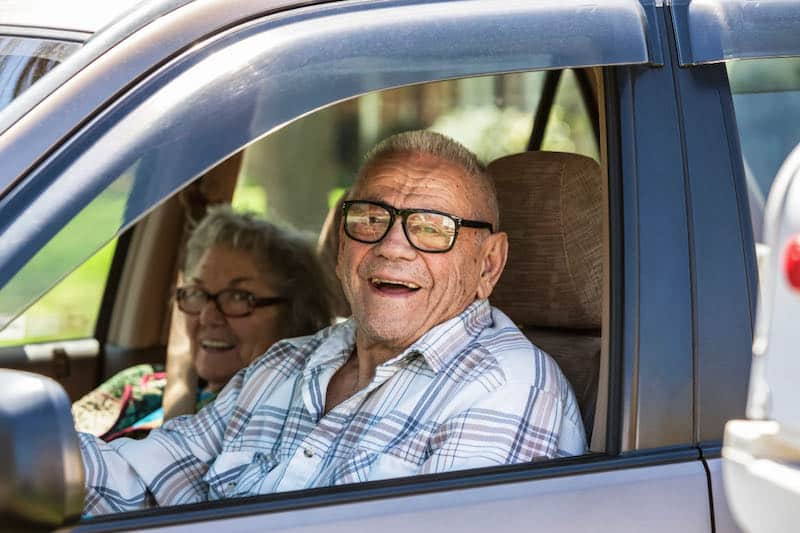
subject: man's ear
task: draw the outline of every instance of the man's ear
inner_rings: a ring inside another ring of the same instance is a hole
[[[481,264],[482,268],[477,289],[476,296],[480,299],[488,298],[492,292],[503,271],[506,263],[508,251],[508,241],[506,232],[498,232],[492,234],[485,238],[481,245],[481,251],[482,257]]]

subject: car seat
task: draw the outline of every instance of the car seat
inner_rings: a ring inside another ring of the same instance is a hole
[[[594,422],[601,354],[601,327],[603,294],[603,198],[602,173],[598,163],[587,157],[569,153],[534,151],[507,156],[494,161],[487,167],[497,186],[500,215],[500,229],[509,235],[509,255],[506,267],[490,299],[493,305],[505,312],[520,328],[533,343],[547,352],[554,358],[573,387],[580,408],[589,443]]]
[[[351,313],[349,305],[345,297],[338,279],[336,279],[335,273],[339,243],[339,232],[341,224],[343,203],[348,195],[346,190],[330,208],[320,232],[317,244],[317,253],[324,268],[332,274],[332,282],[334,294],[334,316],[340,319],[349,317]]]

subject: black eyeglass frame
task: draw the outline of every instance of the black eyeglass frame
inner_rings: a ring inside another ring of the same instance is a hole
[[[488,222],[465,219],[453,214],[431,209],[417,208],[400,209],[383,202],[368,200],[347,200],[342,203],[342,222],[345,234],[353,240],[367,244],[374,244],[384,239],[394,225],[395,219],[399,214],[402,221],[402,228],[408,242],[414,249],[426,253],[446,253],[452,249],[457,239],[460,227],[488,229],[490,233],[495,233],[492,224]],[[454,221],[455,227],[453,237],[448,248],[441,250],[428,250],[419,247],[412,242],[407,229],[407,219],[410,214],[423,213],[435,214],[447,217]],[[349,232],[347,222],[347,213],[353,204],[368,204],[377,206],[386,210],[390,216],[389,222],[385,231],[380,237],[374,240],[367,240],[355,237]]]
[[[256,308],[269,306],[281,303],[288,302],[288,298],[280,296],[276,297],[265,297],[261,298],[257,297],[252,293],[244,289],[228,288],[212,293],[196,286],[186,286],[176,288],[175,297],[179,310],[188,315],[197,316],[202,312],[202,308],[196,312],[188,311],[182,307],[181,302],[185,293],[189,290],[195,290],[204,294],[206,299],[204,305],[209,301],[213,301],[217,309],[222,315],[232,318],[237,318],[249,316],[254,312]],[[227,313],[223,310],[218,298],[223,293],[237,292],[247,294],[246,300],[249,308],[247,312],[242,314],[231,314]]]

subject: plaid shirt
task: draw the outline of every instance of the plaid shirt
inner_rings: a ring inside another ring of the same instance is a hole
[[[353,352],[356,328],[352,319],[326,329],[313,336],[280,341],[250,366],[236,374],[213,403],[194,416],[180,417],[166,423],[143,440],[120,439],[107,444],[88,434],[79,434],[88,488],[84,511],[92,515],[160,505],[169,505],[527,461],[585,453],[585,435],[573,392],[557,365],[546,353],[532,345],[511,320],[484,300],[477,300],[458,316],[431,329],[402,353],[378,367],[371,384],[325,414],[325,395],[329,381]]]

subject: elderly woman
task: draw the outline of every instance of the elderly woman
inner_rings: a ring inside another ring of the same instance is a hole
[[[207,215],[196,227],[188,240],[181,285],[175,292],[177,307],[183,314],[192,367],[200,381],[192,411],[197,410],[213,399],[235,373],[261,355],[277,340],[310,334],[331,324],[333,302],[331,276],[323,270],[310,244],[299,235],[248,215],[234,213],[230,207],[210,207]],[[75,403],[73,410],[77,430],[92,433],[108,441],[120,436],[141,437],[163,421],[162,398],[167,375],[162,365],[137,365],[119,373]]]

